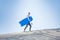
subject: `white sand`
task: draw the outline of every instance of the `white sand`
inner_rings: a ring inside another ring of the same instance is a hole
[[[18,32],[5,34],[0,34],[0,40],[60,40],[60,31],[56,29],[57,30],[52,29],[54,30],[50,29],[48,30],[38,30],[30,32]]]

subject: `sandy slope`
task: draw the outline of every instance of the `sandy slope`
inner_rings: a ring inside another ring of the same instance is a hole
[[[59,30],[57,29],[48,29],[46,30],[38,30],[30,32],[19,32],[6,34],[0,34],[0,40],[60,40],[60,28]]]

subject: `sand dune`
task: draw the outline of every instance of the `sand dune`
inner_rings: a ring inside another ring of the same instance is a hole
[[[47,29],[43,30],[37,30],[30,32],[20,32],[12,33],[4,34],[0,34],[0,40],[60,40],[60,29]]]

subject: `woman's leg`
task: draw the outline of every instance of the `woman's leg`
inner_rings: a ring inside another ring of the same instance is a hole
[[[25,31],[28,26],[28,23],[24,29],[24,33]]]
[[[30,29],[29,27],[29,31],[31,31],[31,27],[32,27],[30,23],[29,22]]]

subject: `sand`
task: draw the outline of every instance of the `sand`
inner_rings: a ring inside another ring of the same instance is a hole
[[[37,30],[30,32],[26,31],[28,32],[18,32],[5,34],[0,34],[0,40],[60,40],[60,28],[59,30],[57,29],[46,29],[44,30]]]

